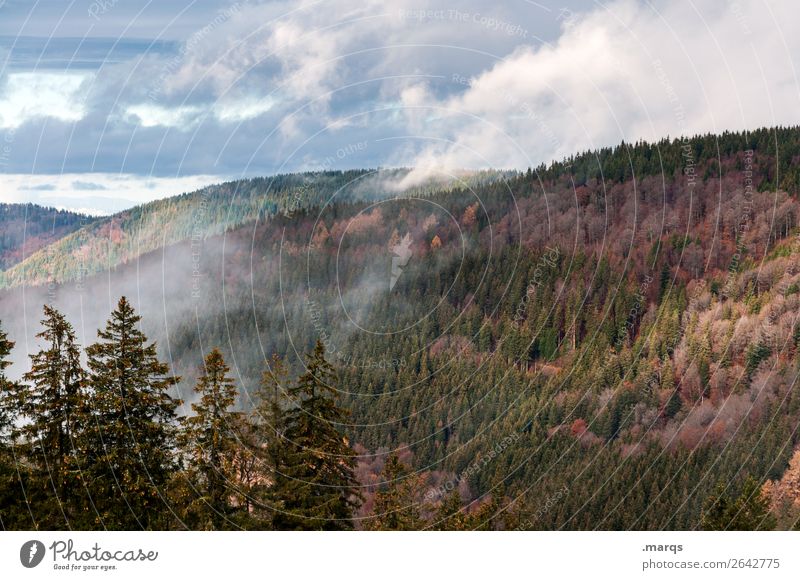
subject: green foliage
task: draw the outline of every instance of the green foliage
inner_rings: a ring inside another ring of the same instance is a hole
[[[740,494],[735,498],[731,498],[725,485],[719,484],[705,502],[701,519],[702,529],[710,531],[747,531],[774,530],[776,526],[776,521],[774,516],[770,511],[768,499],[763,493],[757,481],[749,476],[745,481]]]
[[[26,496],[38,506],[35,525],[44,529],[58,527],[77,518],[85,507],[79,482],[80,467],[76,451],[77,441],[81,436],[86,423],[80,411],[86,397],[86,377],[80,361],[80,352],[73,329],[61,313],[46,304],[44,309],[43,330],[36,336],[42,343],[41,351],[30,356],[32,368],[14,388],[18,422],[12,432],[16,450],[26,468],[27,476]]]
[[[14,463],[14,459],[10,449],[10,432],[16,412],[15,396],[12,383],[7,379],[5,371],[10,365],[8,358],[14,346],[0,325],[0,529],[24,527],[26,523],[25,514],[20,505],[19,497],[22,495]]]
[[[282,495],[286,493],[289,482],[283,471],[286,466],[286,455],[285,451],[289,444],[285,438],[287,424],[286,414],[290,384],[289,371],[283,359],[274,354],[268,362],[267,367],[262,375],[258,390],[255,394],[255,404],[247,423],[249,436],[244,438],[245,453],[253,458],[255,475],[252,482],[249,481],[247,497],[253,505],[249,510],[260,527],[272,528],[274,515],[285,510]]]
[[[318,174],[236,182],[140,208],[90,225],[54,245],[50,262],[39,255],[9,273],[9,282],[74,279],[82,255],[92,268],[115,264],[114,282],[135,277],[125,261],[161,244],[184,240],[196,230],[204,243],[199,270],[216,274],[222,259],[226,278],[200,277],[200,293],[206,303],[226,305],[201,311],[199,319],[168,310],[169,334],[144,319],[140,330],[169,347],[176,374],[192,374],[200,344],[226,344],[243,387],[262,383],[252,400],[243,395],[241,414],[224,407],[240,439],[229,463],[217,465],[236,483],[221,494],[196,462],[188,452],[173,449],[180,434],[171,426],[163,445],[160,515],[153,501],[149,527],[179,527],[166,506],[192,528],[221,527],[208,511],[194,509],[214,497],[227,527],[270,529],[339,529],[359,525],[396,529],[412,527],[393,506],[415,504],[402,484],[420,469],[436,469],[437,474],[421,474],[417,485],[438,477],[458,480],[461,493],[411,508],[423,527],[486,529],[506,526],[492,517],[513,497],[517,525],[532,529],[689,529],[697,527],[713,481],[731,481],[742,471],[776,479],[796,438],[800,393],[784,379],[796,375],[795,361],[748,337],[733,336],[739,317],[772,307],[776,292],[769,288],[770,272],[752,272],[753,256],[762,256],[793,228],[791,215],[778,216],[770,235],[754,240],[775,208],[756,199],[748,232],[737,235],[728,205],[715,214],[706,188],[691,191],[682,185],[683,147],[690,147],[700,175],[734,175],[745,148],[754,148],[758,183],[774,183],[775,145],[800,154],[800,130],[776,130],[646,144],[638,143],[574,157],[566,163],[483,181],[478,191],[486,206],[464,235],[441,220],[427,234],[392,291],[363,290],[361,281],[385,274],[391,232],[421,226],[429,215],[415,215],[414,200],[397,200],[368,230],[341,236],[344,227],[369,209],[373,193],[351,191],[345,202],[318,212],[319,201],[348,179],[366,177],[366,172]],[[742,396],[759,364],[774,354],[779,367],[747,416],[748,429],[725,430],[740,419],[701,424],[695,400],[722,413],[719,401]],[[389,460],[380,476],[376,467],[362,487],[368,500],[357,513],[355,470],[361,478],[368,469],[356,464],[350,441],[368,458],[390,449],[408,449],[407,465]],[[640,223],[671,223],[692,211],[690,229],[642,230],[645,243],[623,244],[636,173]],[[338,329],[349,323],[337,309],[341,298],[358,308],[359,324],[381,332],[338,335],[327,354],[314,347],[325,329]],[[581,229],[561,217],[542,224],[540,185],[555,193],[545,201],[557,205],[561,192],[581,205]],[[472,190],[427,186],[424,192],[454,216],[463,216],[475,201]],[[284,354],[316,349],[305,372],[273,358],[265,374],[263,352]],[[136,267],[158,264],[182,254],[180,244],[139,258]],[[97,375],[111,375],[114,360],[127,362],[128,352],[116,351]],[[550,244],[569,249],[573,254],[547,259]],[[115,513],[110,525],[139,527]],[[718,240],[703,239],[719,218]],[[433,253],[429,245],[434,234],[443,242]],[[398,328],[413,329],[390,337],[381,333]],[[99,469],[91,487],[108,480]],[[316,241],[312,252],[305,252],[310,234]],[[123,440],[127,453],[135,458],[135,447]],[[103,297],[89,288],[87,301]],[[508,488],[492,495],[499,480]],[[21,470],[25,485],[33,472]],[[152,426],[137,424],[150,437]]]
[[[469,523],[469,519],[462,505],[462,501],[460,496],[458,490],[453,490],[442,500],[441,504],[433,517],[433,525],[431,529],[445,531],[464,531],[470,529]]]
[[[234,509],[231,499],[236,492],[236,453],[239,442],[237,415],[232,411],[236,398],[236,387],[221,352],[215,348],[207,355],[194,391],[199,397],[198,401],[192,404],[193,415],[185,419],[185,428],[182,434],[186,456],[187,470],[186,476],[192,481],[197,497],[191,501],[187,514],[198,523],[191,527],[220,530],[230,526],[230,518]]]
[[[416,474],[409,472],[408,468],[401,462],[396,453],[391,452],[381,473],[382,485],[375,495],[372,517],[365,522],[364,527],[370,530],[417,530],[423,528],[424,522],[420,514],[417,497],[421,486],[421,482]]]
[[[95,218],[63,210],[39,206],[34,204],[10,204],[0,203],[0,272],[20,262],[31,249],[59,239],[94,221]]]
[[[126,298],[122,297],[104,329],[98,331],[99,341],[86,348],[92,395],[85,413],[87,433],[81,449],[83,464],[82,477],[97,511],[96,525],[112,529],[151,529],[165,526],[162,491],[176,472],[177,466],[174,455],[176,420],[175,410],[180,401],[168,393],[180,378],[169,375],[169,367],[158,360],[155,343],[147,344],[147,337],[137,328],[141,317],[136,314]]]
[[[746,364],[745,369],[749,377],[757,369],[759,365],[771,355],[772,351],[768,344],[764,340],[760,340],[757,342],[749,346],[746,352]]]
[[[335,370],[325,358],[325,346],[318,340],[306,366],[306,370],[289,390],[288,395],[293,405],[286,411],[284,440],[288,443],[283,453],[283,464],[279,468],[273,497],[282,507],[273,520],[275,529],[292,530],[302,529],[315,530],[351,529],[353,511],[358,507],[360,500],[354,473],[355,463],[354,455],[339,427],[348,414],[333,401],[339,389]]]

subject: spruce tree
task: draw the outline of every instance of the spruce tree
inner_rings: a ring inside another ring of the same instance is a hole
[[[375,495],[372,517],[365,522],[365,528],[372,530],[420,530],[423,524],[416,499],[419,488],[419,478],[408,470],[395,453],[391,452],[381,473],[383,483]]]
[[[180,401],[169,395],[169,390],[179,381],[179,377],[169,376],[169,366],[158,360],[155,343],[147,344],[147,338],[138,328],[140,319],[125,297],[121,297],[104,330],[98,330],[99,341],[87,348],[92,396],[90,401],[92,414],[83,454],[86,458],[85,478],[98,512],[97,525],[112,529],[152,529],[165,525],[166,509],[162,495],[164,488],[176,469],[175,452],[175,410]]]
[[[274,354],[263,374],[258,390],[255,395],[255,405],[250,418],[251,433],[249,450],[257,462],[257,476],[251,489],[249,498],[253,504],[258,527],[271,528],[274,512],[284,510],[282,499],[288,495],[287,487],[292,484],[286,473],[286,442],[285,438],[287,401],[289,389],[289,372],[283,360]]]
[[[190,476],[194,479],[195,493],[199,496],[192,502],[191,511],[199,520],[199,525],[205,529],[223,529],[230,526],[230,516],[233,510],[231,499],[235,489],[235,455],[238,443],[236,413],[232,411],[236,398],[236,387],[233,379],[228,376],[229,370],[219,349],[215,348],[207,355],[194,391],[199,395],[199,400],[191,405],[195,414],[186,419],[184,437]]]
[[[16,404],[14,400],[13,385],[7,378],[5,371],[11,364],[8,359],[14,346],[14,342],[10,341],[0,325],[0,451],[4,450],[12,423],[12,418],[16,408]]]
[[[458,490],[452,490],[442,501],[439,507],[433,517],[433,529],[444,531],[462,531],[468,529],[468,519],[462,508],[462,502]]]
[[[335,403],[337,379],[333,366],[325,359],[325,350],[321,341],[317,341],[313,354],[309,358],[306,371],[289,390],[289,398],[294,404],[286,413],[284,464],[282,471],[286,484],[277,489],[274,498],[282,507],[275,513],[274,526],[278,529],[340,530],[353,528],[352,516],[360,501],[355,474],[355,455],[338,429],[347,413]]]
[[[29,470],[28,494],[38,526],[50,529],[81,526],[77,519],[83,510],[79,498],[83,495],[79,479],[80,468],[76,448],[85,424],[82,410],[86,394],[86,376],[80,360],[81,355],[72,325],[54,307],[44,305],[44,319],[40,322],[44,328],[36,337],[42,342],[42,350],[30,356],[31,370],[23,375],[23,382],[17,385],[17,414],[22,420],[14,430],[14,438]]]
[[[770,511],[769,502],[755,478],[748,477],[745,481],[740,494],[734,500],[729,496],[724,485],[719,484],[705,502],[701,517],[701,528],[708,531],[744,531],[775,530],[776,522],[774,515]]]
[[[5,370],[11,364],[8,358],[14,346],[0,326],[0,530],[6,530],[19,525],[17,520],[24,521],[24,515],[19,509],[21,495],[18,485],[17,471],[14,464],[14,459],[10,449],[11,430],[16,412],[16,395],[13,383],[6,378]]]

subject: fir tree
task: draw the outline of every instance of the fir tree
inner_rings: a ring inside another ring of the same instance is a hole
[[[168,514],[162,495],[165,485],[175,471],[175,410],[180,401],[172,397],[168,391],[179,381],[178,377],[169,376],[169,367],[157,358],[155,343],[147,344],[147,337],[137,328],[140,319],[125,297],[122,296],[105,329],[97,331],[100,341],[87,348],[88,362],[90,373],[92,419],[83,453],[86,459],[85,478],[98,512],[97,525],[112,529],[152,529],[163,525]]]
[[[487,531],[513,528],[512,521],[512,515],[509,513],[508,504],[504,496],[504,486],[500,483],[498,483],[488,500],[480,503],[478,508],[468,518],[467,528],[471,530],[476,530]]]
[[[284,464],[283,472],[287,484],[277,489],[274,498],[282,507],[275,515],[274,524],[277,529],[303,529],[332,530],[353,528],[352,517],[360,502],[355,475],[355,455],[337,427],[346,418],[346,413],[333,399],[336,393],[337,377],[332,365],[325,359],[325,350],[321,341],[317,341],[313,354],[309,358],[306,371],[289,390],[289,397],[295,405],[286,412]]]
[[[195,479],[195,493],[199,496],[192,504],[192,510],[204,529],[222,529],[230,525],[229,517],[233,509],[230,501],[235,489],[235,456],[238,440],[236,414],[232,410],[236,397],[236,387],[233,379],[228,376],[229,370],[220,351],[216,347],[207,355],[194,391],[199,395],[199,400],[191,405],[195,414],[186,419],[184,437],[189,467],[188,474]]]
[[[364,528],[372,530],[416,530],[421,528],[422,522],[416,498],[419,487],[419,478],[408,470],[395,453],[391,452],[381,473],[383,483],[374,498],[373,516],[366,522]]]
[[[20,498],[22,494],[17,484],[18,480],[13,458],[9,448],[10,433],[13,423],[13,418],[16,411],[16,396],[14,385],[6,378],[5,369],[10,365],[9,356],[14,346],[0,326],[0,531],[15,527],[17,516],[22,516],[19,521],[23,523],[25,514],[19,513]]]
[[[460,495],[458,490],[454,490],[442,500],[441,504],[433,517],[434,519],[433,529],[447,531],[460,531],[467,530],[469,526],[468,518],[464,512]]]
[[[252,435],[249,439],[251,453],[256,458],[258,474],[250,491],[250,497],[254,504],[256,516],[263,527],[272,527],[272,515],[284,507],[280,498],[284,497],[291,482],[286,476],[285,450],[286,444],[285,436],[286,422],[285,413],[289,388],[288,369],[280,357],[274,354],[263,374],[256,397],[256,404],[250,420]]]
[[[13,432],[19,451],[30,471],[28,489],[29,501],[36,504],[37,525],[48,528],[69,527],[80,525],[75,519],[82,509],[78,502],[80,495],[79,473],[80,468],[76,451],[77,444],[86,423],[82,414],[83,403],[86,395],[86,376],[80,360],[80,350],[71,324],[55,309],[45,304],[44,319],[40,322],[44,328],[36,337],[44,344],[39,352],[30,356],[32,369],[23,375],[23,382],[17,386],[17,416],[23,420]]]
[[[729,531],[733,530],[742,531],[773,530],[776,526],[776,521],[769,508],[769,501],[754,478],[749,477],[745,480],[741,493],[733,500],[728,494],[723,484],[719,484],[705,502],[701,517],[701,526],[704,530],[715,531]]]
[[[13,385],[6,377],[5,371],[11,364],[8,359],[14,346],[14,342],[10,341],[0,325],[0,451],[2,450],[8,435],[8,430],[12,424],[11,417],[16,407],[13,397]]]

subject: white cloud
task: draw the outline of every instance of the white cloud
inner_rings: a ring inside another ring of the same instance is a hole
[[[199,106],[186,106],[168,107],[147,103],[129,106],[125,110],[125,117],[128,122],[137,123],[143,128],[160,127],[176,128],[182,130],[187,130],[193,127],[198,121],[203,111]]]
[[[316,165],[349,143],[368,142],[364,155],[334,161],[333,167],[415,165],[425,168],[420,174],[452,173],[454,168],[507,167],[524,168],[587,149],[637,139],[800,123],[800,97],[794,61],[800,53],[800,37],[790,27],[797,19],[793,0],[611,0],[605,3],[582,1],[587,10],[564,18],[558,9],[547,12],[528,2],[498,3],[487,0],[462,0],[453,9],[430,0],[341,0],[308,4],[297,0],[278,0],[266,3],[239,2],[236,9],[212,17],[174,54],[148,53],[139,61],[105,65],[91,84],[65,75],[6,78],[0,85],[0,128],[15,126],[39,115],[68,120],[85,119],[70,142],[56,123],[44,136],[37,127],[21,128],[6,162],[7,171],[24,172],[33,157],[42,171],[83,171],[87,159],[97,171],[205,172],[211,159],[221,173],[290,171]],[[166,137],[161,131],[134,131],[138,128],[173,128]],[[202,138],[192,139],[194,129],[202,130]],[[236,131],[238,123],[253,130]]]
[[[270,97],[262,98],[250,98],[239,100],[232,100],[216,103],[213,107],[213,112],[216,119],[223,123],[238,123],[256,118],[271,110],[276,103],[276,100]]]
[[[562,32],[551,45],[526,32],[534,27],[535,12],[520,17],[488,2],[468,1],[454,11],[426,1],[396,0],[390,9],[376,0],[345,0],[304,8],[298,1],[246,6],[213,31],[214,39],[190,52],[169,83],[172,92],[204,85],[223,98],[231,90],[257,86],[265,77],[279,91],[288,108],[311,105],[284,117],[280,134],[285,140],[304,139],[312,131],[344,117],[331,109],[333,92],[371,82],[373,92],[348,104],[364,110],[384,102],[383,128],[401,130],[430,140],[422,149],[399,142],[393,157],[380,163],[457,167],[523,167],[591,148],[642,138],[653,140],[666,136],[800,122],[793,57],[800,53],[800,36],[782,27],[793,21],[794,1],[731,0],[659,1],[616,0],[558,20]],[[438,74],[449,79],[466,72],[474,77],[470,86],[454,82],[444,90],[410,76]],[[215,110],[217,120],[254,118]],[[498,58],[478,59],[483,47]],[[503,23],[501,31],[481,22]]]
[[[522,46],[488,70],[475,76],[464,93],[444,99],[427,101],[427,106],[447,109],[440,122],[428,124],[427,134],[452,139],[452,144],[427,146],[413,161],[423,165],[523,167],[591,148],[640,139],[656,140],[662,137],[800,123],[798,84],[792,59],[800,53],[800,37],[779,26],[790,21],[796,5],[788,0],[771,1],[769,10],[760,2],[743,0],[726,4],[711,0],[696,0],[692,6],[675,0],[648,5],[632,0],[619,0],[572,19],[553,46]]]
[[[205,186],[225,181],[226,177],[217,175],[195,175],[183,177],[159,177],[125,174],[91,173],[66,173],[61,175],[25,174],[4,174],[0,184],[0,202],[12,203],[19,202],[30,202],[78,211],[88,212],[88,208],[93,208],[90,213],[106,214],[150,201],[197,190]]]
[[[0,129],[16,129],[31,119],[50,118],[66,122],[75,122],[83,119],[86,114],[85,99],[92,75],[87,73],[21,72],[15,72],[7,75],[0,94]]]
[[[230,99],[210,104],[168,107],[150,103],[137,104],[126,107],[123,117],[127,122],[137,124],[144,128],[159,127],[175,128],[181,130],[189,130],[195,127],[198,123],[206,120],[209,114],[220,123],[238,123],[259,117],[273,108],[276,102],[272,97],[258,98],[253,97],[242,99]]]

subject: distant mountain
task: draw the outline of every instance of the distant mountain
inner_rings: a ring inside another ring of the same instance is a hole
[[[86,221],[61,235],[43,240],[24,255],[26,260],[10,262],[11,268],[0,274],[0,287],[11,287],[24,283],[30,286],[73,281],[95,273],[114,268],[148,252],[186,240],[198,241],[223,233],[246,223],[272,219],[275,215],[295,215],[309,208],[331,203],[338,205],[399,195],[419,195],[454,187],[454,183],[474,186],[499,180],[515,173],[494,171],[466,173],[458,179],[447,180],[429,179],[400,191],[397,187],[409,173],[408,169],[335,171],[279,175],[262,178],[246,179],[210,186],[197,191],[149,203],[105,217]]]
[[[740,493],[744,477],[776,481],[779,522],[797,521],[800,508],[781,501],[796,484],[789,460],[800,443],[800,391],[795,384],[800,370],[800,128],[780,129],[621,145],[585,153],[525,172],[473,177],[469,183],[433,184],[398,196],[395,175],[361,172],[284,176],[279,188],[262,179],[235,182],[139,208],[86,226],[10,270],[13,283],[54,277],[71,281],[83,262],[99,273],[77,282],[0,291],[0,320],[17,347],[12,373],[25,372],[24,343],[37,332],[42,303],[49,301],[74,321],[83,343],[92,342],[119,295],[128,295],[143,317],[142,327],[183,380],[179,388],[188,414],[198,366],[211,347],[220,346],[236,380],[241,408],[250,406],[254,389],[272,353],[286,357],[294,372],[303,371],[303,354],[319,339],[338,370],[341,402],[351,411],[342,428],[365,461],[399,448],[429,483],[424,495],[435,503],[451,490],[482,505],[492,495],[515,499],[510,526],[526,529],[692,529],[701,525],[701,511],[718,482],[731,482],[731,495]],[[374,466],[360,466],[365,480]]]
[[[31,204],[4,204],[0,205],[0,270],[6,270],[43,248],[93,222],[94,218],[82,214]]]

